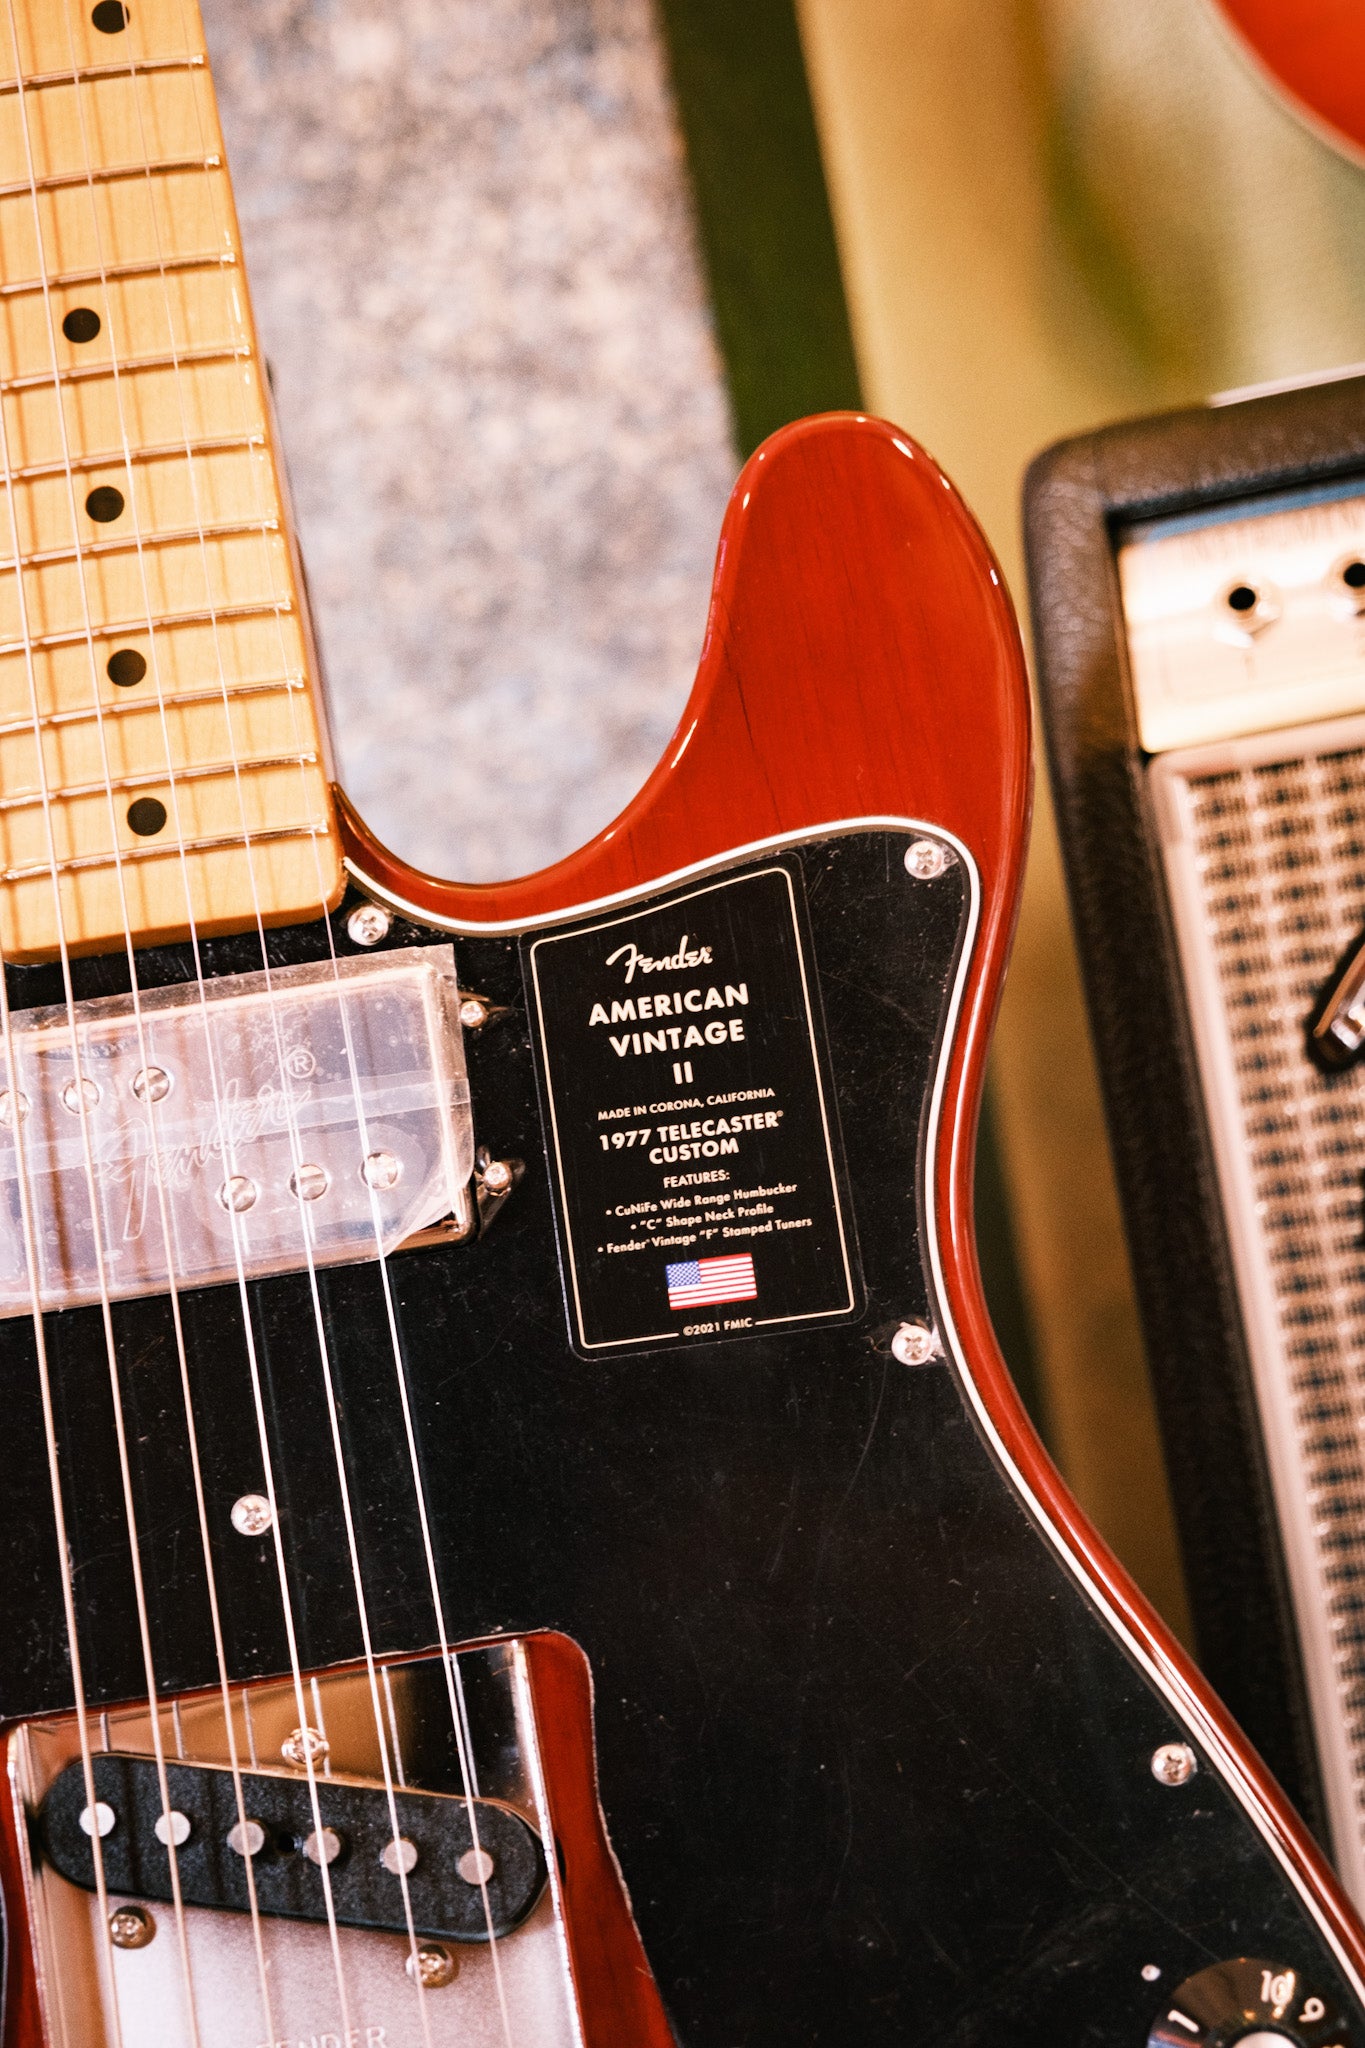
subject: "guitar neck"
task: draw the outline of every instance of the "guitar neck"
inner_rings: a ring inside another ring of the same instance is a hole
[[[8,961],[314,918],[340,896],[342,878],[313,655],[199,14],[193,0],[0,0],[0,463],[7,487],[0,508],[0,948]]]

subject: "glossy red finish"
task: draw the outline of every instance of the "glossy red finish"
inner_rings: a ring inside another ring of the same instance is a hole
[[[1176,1693],[1229,1750],[1246,1788],[1354,1967],[1365,1972],[1365,1932],[1313,1841],[1214,1695],[1072,1499],[1027,1419],[995,1342],[980,1284],[973,1231],[973,1160],[986,1053],[1018,901],[1030,798],[1029,701],[1024,660],[1011,604],[988,544],[948,480],[923,450],[885,422],[837,414],[801,422],[774,436],[743,470],[723,526],[708,630],[694,690],[663,759],[631,805],[594,841],[555,867],[497,886],[461,886],[417,874],[379,846],[344,805],[343,832],[352,869],[383,894],[462,926],[533,923],[770,836],[874,814],[918,818],[954,831],[972,851],[982,882],[981,923],[952,1051],[934,1174],[945,1293],[971,1369],[1005,1453],[1082,1569]]]
[[[584,1653],[564,1636],[549,1633],[524,1639],[552,1829],[562,1858],[564,1926],[587,2048],[674,2048],[674,2040],[631,1914],[619,1868],[609,1846],[597,1791],[590,1671]]]
[[[1327,138],[1356,157],[1365,160],[1365,14],[1355,0],[1216,0],[1220,10],[1270,78]]]

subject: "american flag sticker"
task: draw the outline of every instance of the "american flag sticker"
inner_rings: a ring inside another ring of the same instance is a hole
[[[733,1301],[756,1299],[757,1291],[752,1253],[666,1264],[666,1274],[669,1308],[678,1311]]]

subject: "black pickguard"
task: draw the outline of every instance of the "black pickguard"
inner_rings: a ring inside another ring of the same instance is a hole
[[[651,1963],[684,2048],[830,2043],[1141,2047],[1177,1983],[1231,1955],[1278,1957],[1349,2012],[1351,1996],[1281,1869],[1208,1762],[1186,1787],[1162,1787],[1148,1768],[1155,1747],[1186,1735],[1025,1513],[973,1423],[951,1364],[899,1365],[887,1345],[900,1320],[931,1312],[921,1229],[922,1129],[966,916],[966,871],[909,882],[902,834],[867,831],[788,851],[803,888],[863,1294],[852,1317],[821,1327],[584,1358],[570,1344],[519,941],[457,937],[461,983],[511,1009],[467,1047],[478,1141],[527,1165],[524,1180],[484,1240],[399,1256],[390,1264],[451,1639],[556,1627],[580,1642],[593,1669],[603,1806]],[[376,1266],[328,1272],[321,1284],[377,1643],[391,1650],[423,1647],[434,1635]],[[271,1410],[302,1659],[315,1667],[359,1654],[307,1285],[285,1277],[250,1290]],[[160,1684],[175,1691],[214,1683],[170,1317],[163,1303],[116,1309]],[[99,1314],[81,1309],[48,1319],[90,1697],[115,1700],[142,1690]],[[184,1299],[233,1677],[287,1666],[270,1552],[228,1529],[228,1507],[261,1479],[235,1292],[221,1288]],[[70,1700],[30,1329],[19,1319],[0,1326],[9,1556],[0,1589],[0,1712],[15,1717]],[[320,927],[272,937],[280,960],[326,956]],[[54,1000],[51,970],[15,971],[16,1003]],[[252,967],[252,941],[208,946],[212,972]],[[80,995],[116,988],[122,962],[82,964]],[[185,977],[183,948],[146,957],[146,980]],[[399,924],[388,944],[428,942],[431,935]]]

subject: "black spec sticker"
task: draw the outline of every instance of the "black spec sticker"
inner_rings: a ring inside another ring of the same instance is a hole
[[[573,1338],[583,1352],[721,1338],[851,1313],[857,1300],[853,1261],[840,1195],[833,1118],[818,1054],[811,979],[802,941],[795,881],[786,866],[772,865],[690,890],[649,907],[529,945]]]

